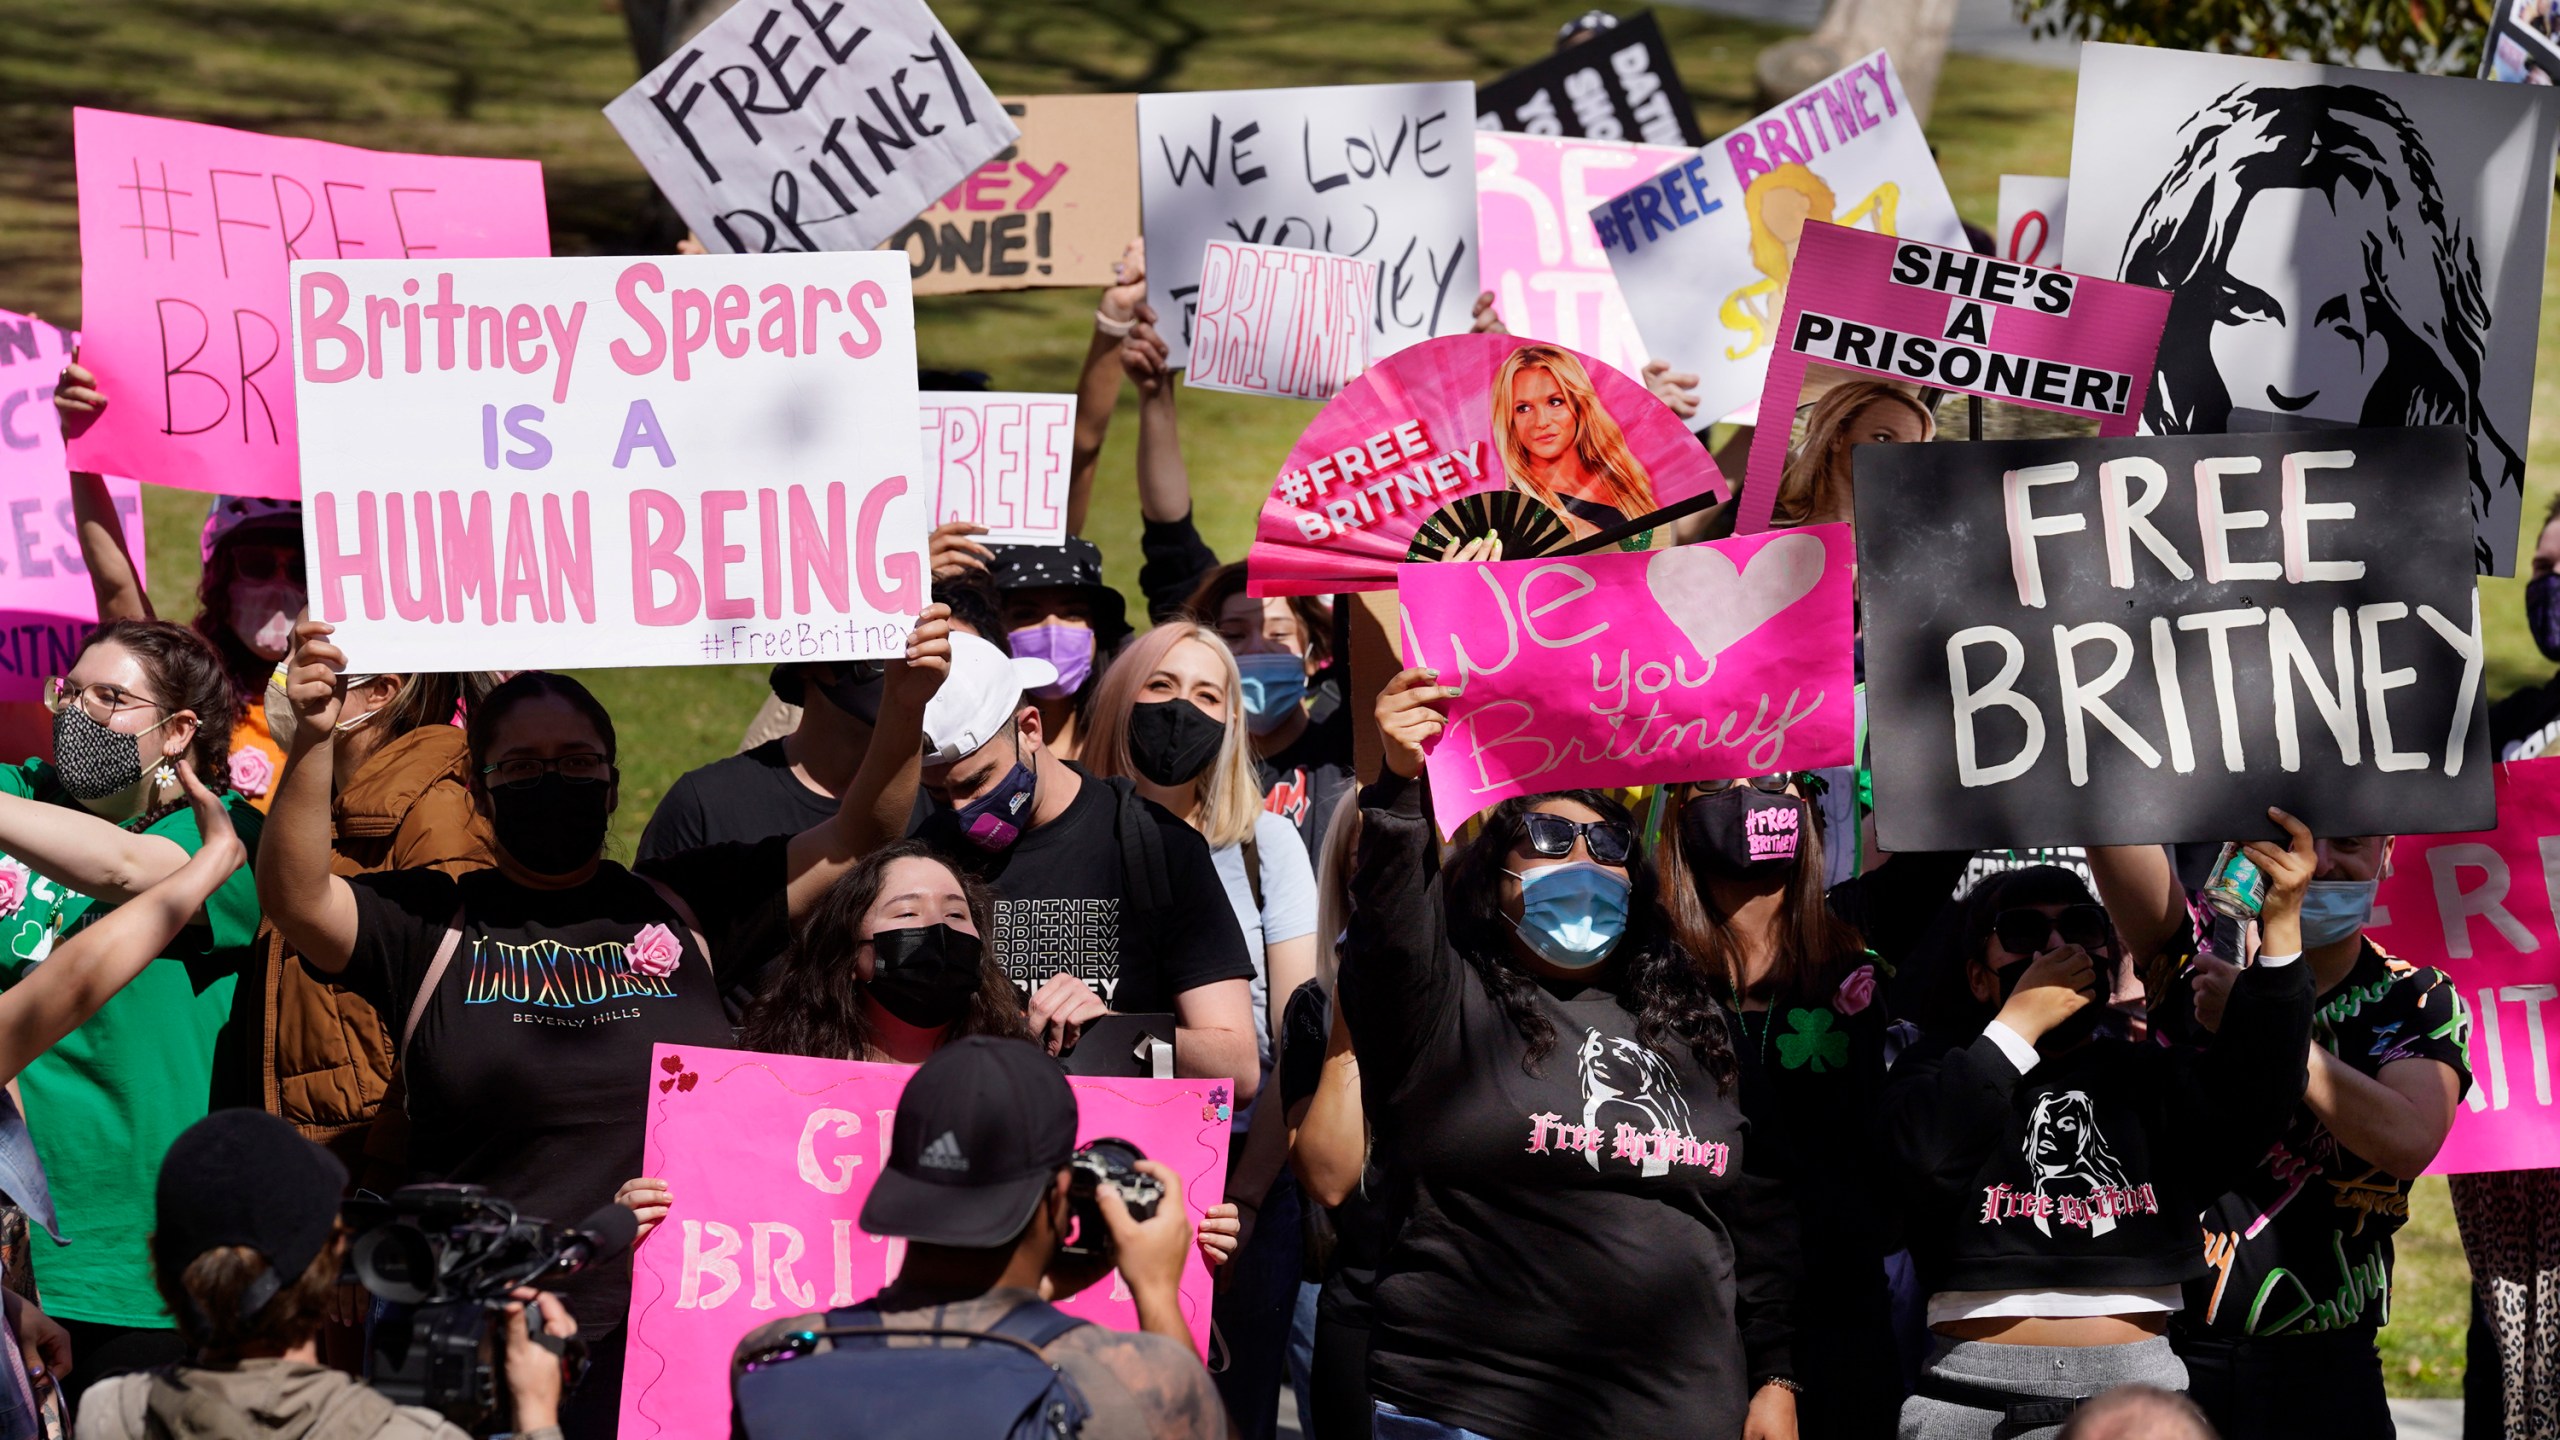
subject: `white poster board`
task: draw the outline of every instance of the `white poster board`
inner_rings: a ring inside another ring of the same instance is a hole
[[[2093,43],[2082,48],[2064,268],[2210,298],[2173,310],[2143,420],[2150,433],[2222,433],[2238,409],[2377,427],[2453,423],[2469,431],[2476,560],[2482,573],[2514,574],[2560,98],[2547,87]]]
[[[1592,209],[1591,219],[1651,355],[1698,377],[1701,420],[1746,410],[1759,396],[1803,224],[1819,220],[1960,248],[1967,240],[1914,111],[1881,49],[1705,146],[1696,156]]]
[[[1372,354],[1370,323],[1381,271],[1374,262],[1291,249],[1209,240],[1200,265],[1200,288],[1194,302],[1193,345],[1185,385],[1282,398],[1325,400],[1368,368]]]
[[[928,596],[925,551],[931,493],[919,465],[913,317],[905,258],[892,251],[806,255],[431,261],[300,261],[293,268],[294,351],[311,615],[339,627],[336,640],[358,670],[431,671],[833,660],[896,656]]]
[[[2000,177],[1998,221],[1994,236],[1996,250],[2002,258],[2049,268],[2062,268],[2069,182],[2067,177],[2004,175]]]
[[[704,246],[715,253],[870,249],[876,248],[1020,135],[1003,107],[921,0],[743,0],[605,107],[604,113]]]
[[[919,397],[918,420],[924,472],[937,478],[932,524],[965,521],[987,527],[982,544],[1056,546],[1064,542],[1075,434],[1076,395],[988,392],[926,392]]]
[[[1375,263],[1381,276],[1372,311],[1373,355],[1381,358],[1426,337],[1466,332],[1478,286],[1471,84],[1448,82],[1141,95],[1138,108],[1142,213],[1149,254],[1148,294],[1175,369],[1188,366],[1200,262],[1211,239],[1320,251]]]

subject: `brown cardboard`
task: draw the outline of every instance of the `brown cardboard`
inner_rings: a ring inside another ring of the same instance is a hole
[[[1140,227],[1134,94],[1004,97],[1002,102],[1022,133],[1019,142],[979,168],[882,247],[906,249],[917,296],[1046,287],[1106,286],[1115,282],[1111,267]]]

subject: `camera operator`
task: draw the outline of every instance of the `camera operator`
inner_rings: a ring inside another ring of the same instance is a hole
[[[346,1240],[337,1215],[347,1176],[340,1162],[279,1118],[253,1109],[217,1110],[179,1135],[161,1164],[151,1256],[156,1281],[191,1357],[176,1367],[104,1379],[86,1393],[77,1422],[77,1440],[247,1440],[286,1436],[296,1440],[463,1440],[466,1433],[432,1411],[398,1406],[352,1377],[317,1363],[317,1337],[342,1269]],[[560,1356],[526,1333],[527,1305],[538,1306],[547,1335],[569,1337],[576,1327],[557,1298],[524,1289],[506,1311],[505,1375],[520,1440],[556,1440],[563,1373]]]
[[[1228,1434],[1227,1419],[1180,1311],[1177,1290],[1192,1236],[1176,1173],[1144,1159],[1134,1169],[1163,1187],[1150,1218],[1137,1220],[1109,1182],[1094,1189],[1094,1206],[1111,1239],[1081,1256],[1061,1247],[1089,1248],[1074,1218],[1081,1207],[1070,1183],[1079,1115],[1073,1093],[1055,1061],[1025,1040],[976,1035],[949,1043],[921,1064],[899,1098],[887,1161],[859,1219],[866,1233],[907,1240],[897,1280],[855,1310],[792,1317],[761,1327],[742,1340],[732,1363],[740,1407],[736,1432],[753,1440],[792,1440],[803,1431],[789,1421],[759,1430],[756,1419],[778,1413],[751,1402],[762,1376],[750,1363],[788,1346],[793,1333],[839,1327],[978,1332],[1019,1330],[1084,1402],[1083,1440],[1213,1440]],[[825,1434],[902,1430],[898,1415],[879,1415],[866,1426],[862,1405],[882,1406],[884,1391],[815,1359],[775,1368],[808,1399],[810,1379],[843,1373],[846,1386],[821,1398],[834,1405]],[[1135,1302],[1143,1331],[1133,1334],[1065,1320],[1046,1305],[1107,1277],[1116,1264]],[[822,1337],[798,1352],[824,1356],[835,1347]],[[968,1346],[968,1340],[890,1342],[894,1345]]]

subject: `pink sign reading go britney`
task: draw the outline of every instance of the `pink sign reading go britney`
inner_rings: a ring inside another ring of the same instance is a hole
[[[643,1173],[669,1182],[671,1213],[634,1251],[628,1356],[616,1433],[628,1440],[693,1440],[730,1433],[729,1359],[739,1339],[769,1321],[858,1304],[895,1279],[904,1242],[861,1232],[859,1215],[889,1148],[897,1100],[913,1070],[905,1066],[657,1045],[643,1159]],[[1078,1142],[1117,1137],[1179,1173],[1193,1223],[1223,1196],[1232,1106],[1223,1081],[1069,1078],[1079,1104]],[[1116,1273],[1062,1305],[1096,1324],[1137,1330],[1134,1306]],[[1179,1301],[1195,1340],[1205,1347],[1210,1327],[1210,1276],[1195,1246],[1187,1261]]]
[[[1464,691],[1446,707],[1450,722],[1426,757],[1435,817],[1444,835],[1507,797],[1550,791],[1734,778],[1852,763],[1854,737],[1850,526],[1828,524],[1658,551],[1491,563],[1419,563],[1397,569],[1406,664],[1438,668],[1442,683]]]
[[[2560,1014],[2560,910],[2560,757],[2500,764],[2495,771],[2497,829],[2467,834],[2405,835],[2394,840],[2391,871],[2381,885],[2369,933],[2382,948],[2410,963],[2439,967],[2450,976],[2468,1013],[2468,1049],[2474,1082],[2431,1172],[2466,1173],[2560,1166],[2560,1108],[2556,1108],[2549,1028]]]

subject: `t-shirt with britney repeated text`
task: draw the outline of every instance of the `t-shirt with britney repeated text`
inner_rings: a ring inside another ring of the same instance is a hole
[[[358,939],[343,981],[394,1023],[404,1020],[458,911],[463,933],[403,1059],[412,1124],[409,1158],[416,1179],[481,1184],[528,1216],[571,1225],[611,1202],[620,1183],[639,1174],[653,1045],[727,1046],[732,1037],[717,983],[765,958],[779,940],[787,838],[755,846],[715,848],[667,865],[662,877],[693,909],[711,949],[706,957],[681,918],[646,881],[608,860],[587,883],[565,890],[531,890],[490,869],[456,878],[431,870],[394,871],[350,879],[358,905]],[[589,1335],[620,1325],[627,1309],[629,1270],[626,1256],[557,1286]]]

